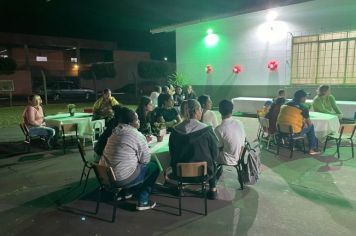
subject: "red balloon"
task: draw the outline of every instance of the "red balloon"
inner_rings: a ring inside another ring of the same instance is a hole
[[[276,70],[278,67],[278,62],[274,60],[273,60],[269,62],[267,67],[272,71]]]
[[[234,66],[233,69],[233,73],[238,74],[241,72],[241,66],[238,64]]]
[[[206,73],[208,74],[212,73],[213,69],[211,65],[207,65],[206,68]]]

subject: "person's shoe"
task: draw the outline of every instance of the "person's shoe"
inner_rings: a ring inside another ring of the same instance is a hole
[[[215,191],[209,190],[207,194],[207,198],[211,200],[215,200],[218,198],[218,194],[216,189]]]
[[[119,196],[117,197],[117,201],[126,200],[127,200],[133,197],[133,194],[129,192],[126,191],[126,190],[122,190],[124,191],[120,192]]]
[[[310,150],[309,153],[309,155],[320,155],[321,153],[321,152],[313,150]]]
[[[136,210],[141,211],[148,210],[154,208],[156,206],[156,202],[152,201],[147,201],[149,202],[139,202],[136,206]]]

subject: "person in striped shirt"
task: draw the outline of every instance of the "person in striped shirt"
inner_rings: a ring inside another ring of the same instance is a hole
[[[137,114],[129,108],[123,107],[120,111],[120,118],[119,123],[112,133],[108,140],[103,153],[99,162],[99,164],[112,167],[116,178],[116,183],[118,187],[123,187],[127,188],[140,185],[138,192],[138,203],[136,207],[137,210],[147,210],[155,207],[156,203],[149,200],[149,196],[152,190],[154,184],[159,174],[159,168],[156,162],[152,162],[150,151],[145,136],[137,130],[140,124]]]

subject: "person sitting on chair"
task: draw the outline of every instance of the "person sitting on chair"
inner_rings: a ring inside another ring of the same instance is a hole
[[[314,126],[311,122],[309,114],[309,110],[302,104],[306,102],[307,93],[303,90],[299,90],[295,92],[294,97],[292,101],[288,102],[284,105],[282,105],[277,119],[277,124],[291,125],[294,133],[302,136],[307,135],[309,146],[309,155],[316,155],[321,153],[316,150],[317,140],[315,136]]]
[[[313,108],[315,112],[319,112],[323,113],[337,115],[341,120],[342,118],[342,113],[336,103],[335,98],[331,93],[330,86],[328,85],[322,85],[318,88],[317,93],[318,94],[314,97],[313,102]]]
[[[204,124],[210,125],[214,128],[218,126],[217,118],[214,112],[212,110],[211,112],[212,106],[212,102],[209,95],[202,95],[200,96],[199,96],[198,100],[202,108],[202,113],[201,122],[206,123]]]
[[[280,110],[281,106],[286,103],[286,99],[282,97],[279,97],[281,98],[277,98],[272,104],[271,107],[265,117],[265,118],[269,119],[269,128],[268,133],[270,134],[274,134],[276,131],[276,124],[277,120]]]
[[[120,121],[117,127],[113,131],[107,142],[102,156],[101,157],[99,164],[113,168],[116,179],[116,183],[118,187],[133,187],[131,186],[141,185],[138,192],[138,203],[136,207],[137,210],[145,210],[155,208],[156,203],[149,200],[149,196],[156,180],[159,174],[159,168],[156,162],[150,161],[151,157],[150,151],[145,136],[137,130],[140,124],[136,113],[129,108],[123,107],[120,111]]]
[[[155,127],[155,128],[161,124],[164,124],[167,129],[167,131],[171,131],[173,126],[181,122],[181,118],[178,112],[173,106],[174,106],[174,102],[172,97],[168,94],[161,94],[158,99],[158,107],[154,110],[152,115],[153,117],[152,122]]]
[[[54,140],[56,132],[54,128],[46,127],[46,124],[44,118],[44,114],[42,106],[42,100],[40,96],[36,94],[35,94],[28,96],[28,100],[29,104],[25,109],[22,115],[24,125],[25,125],[28,130],[30,136],[41,136],[46,137],[48,147],[51,148],[53,143],[54,145],[56,141],[55,138]]]
[[[246,136],[245,132],[244,127],[241,121],[232,118],[233,106],[233,102],[226,100],[222,100],[219,104],[219,111],[221,115],[222,119],[222,123],[215,128],[215,133],[219,141],[219,151],[220,149],[218,163],[226,165],[236,165],[239,160],[241,150],[245,143]]]
[[[108,122],[114,117],[114,113],[112,109],[113,106],[115,105],[119,105],[119,103],[115,98],[111,96],[111,90],[107,88],[103,90],[103,94],[95,103],[93,107],[93,112],[94,112],[93,116],[93,120],[104,119],[105,119],[106,122]]]
[[[169,148],[171,159],[170,165],[172,169],[172,173],[168,178],[177,179],[176,167],[178,163],[207,162],[207,171],[209,178],[209,183],[210,189],[208,193],[208,198],[213,199],[217,198],[216,180],[215,175],[216,167],[215,163],[218,156],[218,141],[213,131],[212,127],[200,122],[202,112],[201,107],[198,101],[194,99],[190,99],[183,103],[185,107],[181,107],[181,110],[185,110],[180,114],[185,114],[183,122],[174,127],[169,139]]]

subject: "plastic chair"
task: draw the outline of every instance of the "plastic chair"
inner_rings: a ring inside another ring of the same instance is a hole
[[[44,136],[31,136],[28,129],[24,123],[20,123],[19,125],[25,137],[24,143],[27,147],[27,151],[30,152],[31,150],[31,141],[34,139],[41,139],[44,143],[46,145],[48,141],[48,137]]]
[[[77,144],[79,152],[81,156],[82,162],[83,160],[83,167],[81,176],[79,184],[79,186],[81,186],[84,176],[86,177],[84,187],[82,192],[86,192],[85,191],[87,184],[90,173],[93,167],[91,162],[87,161],[86,156],[85,150],[84,149],[79,139],[77,139]]]
[[[65,153],[66,146],[66,142],[65,138],[70,136],[73,141],[73,136],[75,136],[77,140],[78,138],[78,124],[76,123],[74,124],[62,124],[61,126],[63,146],[63,152]]]
[[[99,137],[104,131],[104,127],[103,122],[100,121],[100,120],[90,121],[90,133],[87,133],[83,135],[83,146],[85,146],[85,144],[86,138],[90,138],[92,143],[93,148],[98,140],[97,137]]]
[[[217,167],[217,173],[219,173],[217,177],[217,179],[219,178],[223,171],[223,166],[231,166],[235,168],[237,173],[237,178],[240,185],[240,189],[243,190],[244,188],[244,186],[242,174],[243,169],[242,168],[243,156],[244,158],[247,148],[246,150],[245,146],[242,146],[241,148],[240,155],[239,159],[236,165],[218,164]]]
[[[261,143],[261,141],[268,143],[266,145],[267,150],[269,149],[271,140],[272,138],[276,143],[275,134],[271,134],[269,131],[269,119],[262,117],[258,117],[258,119],[260,126],[258,133],[258,139]]]
[[[344,141],[350,141],[351,144],[352,156],[354,159],[354,153],[353,138],[356,128],[356,124],[342,124],[340,127],[340,128],[338,133],[330,134],[327,136],[324,147],[324,151],[325,151],[327,143],[330,140],[335,140],[337,146],[337,150],[338,158],[340,158],[340,147],[344,147],[346,146],[341,146],[341,142]]]
[[[183,192],[183,186],[192,185],[201,185],[201,189],[204,197],[204,205],[205,209],[204,214],[206,217],[207,213],[207,199],[206,186],[208,178],[207,171],[207,162],[194,162],[192,163],[177,163],[176,168],[177,168],[177,172],[178,188],[179,193]],[[179,214],[181,217],[182,213],[182,201],[181,203],[182,197],[180,193],[179,195]]]
[[[292,126],[288,124],[277,124],[278,139],[277,144],[277,155],[279,155],[279,151],[281,142],[285,137],[289,142],[290,158],[293,158],[294,146],[297,141],[302,141],[303,146],[303,150],[304,154],[306,153],[305,146],[305,137],[298,134],[294,133]]]

